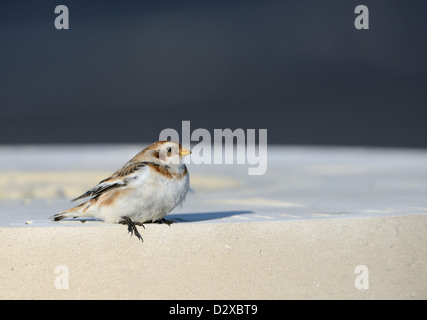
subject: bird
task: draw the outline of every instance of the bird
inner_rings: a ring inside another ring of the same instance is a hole
[[[183,162],[183,158],[192,152],[177,142],[167,140],[154,142],[137,154],[122,167],[90,189],[81,195],[70,201],[75,201],[88,198],[86,201],[70,209],[58,213],[53,216],[53,220],[57,221],[67,218],[93,217],[102,220],[107,223],[113,223],[124,224],[128,226],[128,231],[142,241],[143,239],[136,226],[144,227],[143,223],[165,223],[169,225],[174,222],[163,218],[175,208],[183,203],[189,190],[189,173],[186,166]]]

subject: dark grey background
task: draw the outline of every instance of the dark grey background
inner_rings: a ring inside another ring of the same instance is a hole
[[[427,147],[427,1],[379,1],[300,1],[57,1],[3,1],[0,8],[0,144],[22,143],[147,142],[157,140],[160,130],[170,127],[180,130],[182,120],[190,120],[192,130],[201,127],[212,131],[216,128],[267,128],[269,143],[414,147]],[[70,29],[59,31],[54,28],[54,8],[60,4],[68,5],[70,13]],[[370,29],[358,31],[354,27],[354,8],[361,3],[370,9]]]

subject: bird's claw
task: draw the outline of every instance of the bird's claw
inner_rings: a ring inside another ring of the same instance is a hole
[[[131,237],[134,233],[136,237],[143,242],[143,239],[136,227],[136,225],[141,226],[145,229],[145,227],[142,223],[134,222],[128,217],[122,217],[123,220],[119,221],[120,224],[127,224],[128,228],[128,233],[131,233]]]
[[[168,225],[169,226],[173,223],[175,222],[172,220],[168,220],[163,218],[155,221],[152,222],[154,223],[163,224],[163,223]]]

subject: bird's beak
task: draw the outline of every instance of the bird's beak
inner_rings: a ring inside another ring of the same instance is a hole
[[[179,153],[179,155],[183,156],[187,156],[187,155],[191,154],[191,151],[183,147],[181,147]]]

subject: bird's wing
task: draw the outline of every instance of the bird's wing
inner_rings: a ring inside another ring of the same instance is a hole
[[[128,162],[127,164],[120,169],[115,172],[112,176],[113,177],[122,177],[131,176],[133,173],[141,168],[146,166],[148,162]],[[109,179],[109,178],[106,179],[100,182],[102,182]]]
[[[127,186],[131,181],[137,178],[136,171],[144,167],[148,168],[147,163],[143,162],[137,162],[135,163],[128,163],[123,167],[115,172],[109,177],[101,181],[95,186],[81,195],[71,200],[72,201],[76,201],[80,199],[88,197],[93,198],[97,198],[102,194],[115,188]]]

